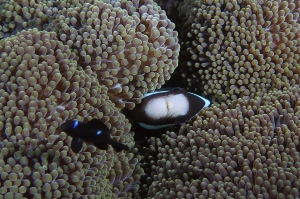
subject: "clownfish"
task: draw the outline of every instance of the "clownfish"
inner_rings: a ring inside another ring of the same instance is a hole
[[[77,153],[81,150],[83,145],[83,141],[91,142],[92,143],[98,148],[103,150],[107,150],[108,148],[108,144],[112,145],[116,152],[119,152],[123,150],[129,150],[129,147],[123,144],[113,140],[110,135],[110,131],[106,125],[104,123],[97,119],[92,119],[92,120],[86,123],[75,120],[68,120],[60,125],[61,129],[61,130],[66,132],[67,134],[73,138],[72,142],[71,143],[71,148],[73,152]]]
[[[141,104],[136,105],[134,109],[128,112],[129,117],[135,122],[136,122],[142,127],[148,130],[154,130],[163,128],[184,123],[188,121],[198,113],[202,108],[210,106],[210,101],[200,96],[193,93],[187,92],[182,88],[177,87],[167,91],[160,91],[149,93],[143,96]]]

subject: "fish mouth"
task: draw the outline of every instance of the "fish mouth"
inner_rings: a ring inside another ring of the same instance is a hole
[[[64,123],[61,124],[60,127],[61,130],[64,131],[67,129],[67,125],[65,121]]]
[[[61,124],[60,127],[61,130],[69,134],[69,131],[73,130],[72,129],[71,130],[70,125],[73,125],[69,123],[72,121],[67,120],[67,121]]]

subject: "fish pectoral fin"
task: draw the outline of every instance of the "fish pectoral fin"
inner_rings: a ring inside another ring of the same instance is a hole
[[[71,144],[71,148],[74,153],[79,153],[79,152],[82,148],[83,144],[83,140],[82,139],[78,137],[74,137],[72,140]]]
[[[129,149],[129,147],[119,142],[112,140],[111,139],[110,143],[116,152],[120,152],[120,151],[124,150],[128,151]]]
[[[95,146],[99,149],[103,150],[107,150],[108,148],[108,144],[106,143],[94,143],[94,147]]]

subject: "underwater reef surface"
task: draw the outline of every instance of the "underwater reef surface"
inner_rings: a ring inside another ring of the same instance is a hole
[[[39,29],[57,33],[58,40],[64,44],[69,46],[76,55],[75,59],[84,70],[90,70],[97,76],[99,83],[105,85],[108,89],[108,95],[115,105],[119,108],[125,108],[133,109],[136,103],[140,103],[143,94],[161,87],[174,71],[178,64],[179,47],[177,33],[174,29],[176,25],[171,22],[157,4],[151,0],[135,1],[100,1],[96,0],[92,1],[56,1],[52,2],[46,1],[9,1],[5,4],[1,5],[3,14],[2,25],[2,37],[8,36],[14,34],[18,29],[9,29],[9,27],[19,27],[23,28],[34,27]],[[10,10],[5,13],[4,10]]]
[[[0,156],[0,194],[5,198],[84,198],[88,197],[103,198],[136,198],[140,176],[144,173],[139,163],[142,157],[138,154],[134,145],[133,132],[129,132],[132,126],[121,111],[124,107],[131,109],[140,101],[143,94],[161,87],[178,64],[179,46],[175,24],[171,22],[157,4],[152,1],[45,1],[22,0],[18,1],[0,1],[0,38],[0,95],[0,139],[1,143]],[[59,128],[62,123],[69,119],[76,119],[87,123],[94,118],[101,120],[111,131],[113,139],[132,148],[129,152],[115,152],[111,146],[106,150],[100,150],[89,143],[85,143],[80,153],[73,153],[70,147],[72,138]]]
[[[95,77],[86,73],[74,60],[76,56],[69,47],[56,39],[56,33],[30,29],[2,40],[0,50],[1,54],[0,91],[1,95],[0,114],[1,142],[1,192],[5,197],[20,198],[78,198],[82,196],[97,195],[101,198],[113,198],[134,193],[134,185],[142,171],[140,167],[136,166],[140,159],[132,153],[116,153],[111,147],[106,151],[99,150],[92,145],[85,144],[80,154],[73,153],[70,147],[71,137],[60,130],[59,125],[69,118],[75,118],[81,121],[88,121],[94,118],[98,118],[110,127],[114,139],[131,147],[134,145],[128,120],[119,111],[109,99],[106,86],[100,85]]]
[[[172,13],[169,17],[174,20],[178,32],[181,48],[178,67],[172,75],[172,81],[191,91],[210,97],[214,103],[212,106],[204,109],[186,125],[182,125],[180,130],[171,130],[160,138],[151,138],[146,146],[138,148],[145,158],[142,162],[145,174],[141,179],[142,184],[139,194],[141,198],[299,198],[300,179],[299,164],[299,77],[300,69],[299,64],[300,46],[299,17],[300,1],[244,1],[240,0],[234,1],[192,1],[188,0],[182,1],[171,0],[162,2],[162,8],[167,10],[172,7]],[[171,18],[177,11],[181,17]]]
[[[300,41],[299,22],[300,2],[289,0],[276,1],[272,0],[250,1],[246,0],[182,0],[157,1],[162,7],[150,0],[117,1],[81,0],[0,0],[0,142],[0,194],[5,198],[186,198],[298,198],[300,185],[299,140],[299,69]],[[143,95],[161,87],[169,79],[185,89],[210,98],[215,104],[199,112],[188,124],[181,125],[180,130],[167,131],[159,138],[149,138],[147,146],[135,146],[133,134],[142,132],[131,132],[131,124],[122,112],[123,108],[131,109],[140,102]],[[131,151],[116,153],[111,146],[106,152],[86,143],[81,152],[75,155],[70,148],[71,138],[59,129],[60,124],[69,118],[87,122],[93,118],[99,119],[111,129],[113,139],[130,147]]]
[[[298,85],[281,91],[275,89],[260,97],[252,98],[248,97],[240,98],[235,102],[228,105],[224,103],[217,105],[213,105],[205,110],[201,110],[199,114],[187,124],[181,126],[179,133],[170,131],[161,138],[150,138],[148,146],[140,149],[145,154],[144,169],[150,175],[142,179],[142,187],[141,198],[167,198],[191,198],[299,198],[300,178],[300,155],[299,150],[300,122],[299,118],[300,104],[300,90]]]
[[[273,87],[279,88],[284,84],[286,87],[299,84],[299,55],[300,51],[299,47],[300,31],[299,17],[300,5],[300,1],[275,1],[271,0],[253,1],[238,0],[232,1],[224,1],[200,0],[194,1],[187,0],[183,1],[175,1],[173,5],[177,8],[182,20],[176,19],[176,25],[181,24],[175,28],[178,30],[181,47],[179,67],[175,72],[174,79],[181,81],[181,85],[189,90],[206,96],[210,96],[214,102],[224,102],[229,103],[238,99],[239,97],[248,96],[254,97],[261,92],[266,93]]]

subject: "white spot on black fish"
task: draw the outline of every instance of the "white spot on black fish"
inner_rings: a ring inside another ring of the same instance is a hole
[[[73,128],[75,129],[77,127],[79,123],[77,120],[74,120]]]

